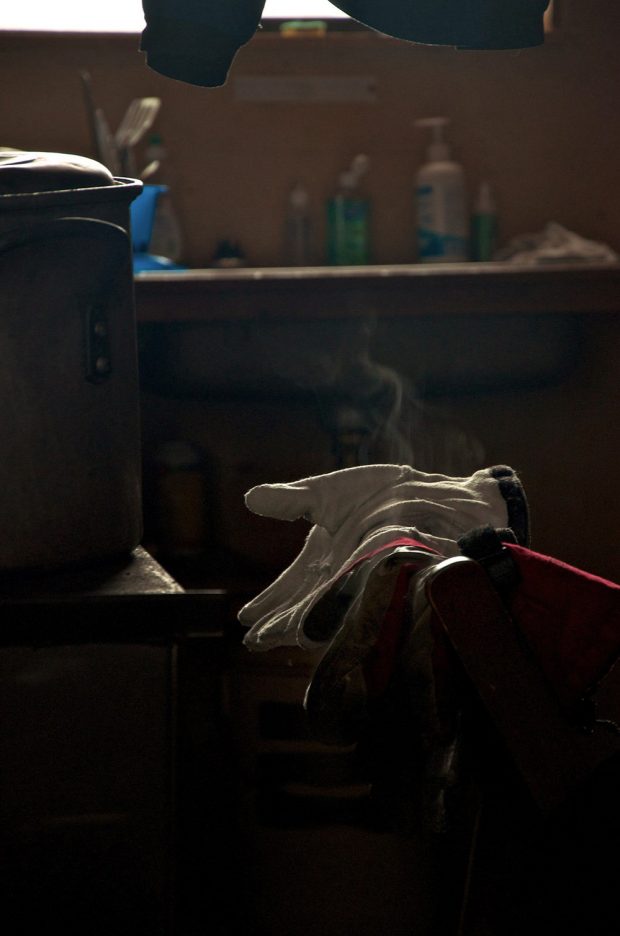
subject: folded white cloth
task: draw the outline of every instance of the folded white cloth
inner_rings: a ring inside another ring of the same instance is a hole
[[[620,259],[617,253],[607,244],[587,239],[566,228],[560,224],[552,221],[547,223],[541,232],[520,235],[495,254],[494,259],[530,266],[558,263],[617,263]]]
[[[321,645],[309,639],[303,632],[303,623],[312,607],[334,585],[349,566],[363,556],[399,537],[410,537],[436,550],[445,558],[459,554],[457,540],[469,530],[487,524],[498,528],[513,527],[515,518],[520,528],[516,538],[523,540],[527,534],[527,506],[520,482],[512,469],[505,466],[482,469],[467,477],[454,478],[441,474],[428,474],[406,465],[369,465],[345,469],[284,484],[265,484],[252,488],[245,497],[247,507],[258,515],[290,521],[304,517],[313,525],[301,551],[292,564],[266,589],[239,611],[239,621],[250,628],[243,642],[252,650],[266,650],[276,646],[297,645],[311,649]]]

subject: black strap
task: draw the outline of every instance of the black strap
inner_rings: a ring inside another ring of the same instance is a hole
[[[483,526],[472,530],[462,536],[458,541],[459,549],[463,555],[478,562],[485,570],[504,601],[520,580],[518,568],[510,552],[505,546],[506,542],[516,543],[516,537],[511,529],[497,529],[490,526]]]

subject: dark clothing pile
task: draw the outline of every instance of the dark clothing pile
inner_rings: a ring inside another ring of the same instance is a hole
[[[452,46],[467,49],[508,49],[532,47],[543,43],[543,15],[549,0],[334,0],[334,5],[354,19],[378,32],[406,41],[431,45]],[[141,49],[146,52],[149,67],[166,76],[198,86],[218,86],[224,84],[236,52],[252,38],[259,26],[266,0],[143,0],[146,28],[142,36]]]

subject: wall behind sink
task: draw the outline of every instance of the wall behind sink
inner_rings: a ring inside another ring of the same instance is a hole
[[[552,218],[587,236],[620,246],[620,188],[616,169],[620,138],[616,96],[619,74],[620,11],[614,0],[558,0],[559,25],[544,47],[522,51],[478,53],[400,43],[368,32],[339,34],[325,39],[282,39],[275,34],[260,34],[238,54],[226,87],[200,90],[162,77],[147,68],[136,37],[0,35],[1,146],[92,154],[78,71],[91,70],[96,97],[115,126],[132,96],[159,95],[164,103],[156,125],[170,150],[170,176],[185,233],[187,262],[198,267],[208,264],[219,238],[230,237],[240,240],[252,265],[276,265],[282,260],[282,227],[287,191],[298,178],[310,189],[319,243],[323,242],[323,206],[339,172],[358,151],[368,152],[373,164],[366,184],[373,201],[374,259],[378,262],[407,262],[414,259],[413,174],[423,155],[423,136],[412,127],[415,117],[443,114],[451,117],[454,152],[465,166],[472,190],[484,176],[493,182],[500,205],[502,240],[539,227]],[[236,100],[236,78],[251,75],[299,75],[366,75],[377,80],[376,103],[253,103]]]

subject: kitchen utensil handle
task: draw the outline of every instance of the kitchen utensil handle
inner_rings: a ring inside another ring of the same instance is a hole
[[[92,81],[90,73],[85,70],[80,70],[80,76],[83,90],[84,100],[92,142],[98,158],[100,162],[103,162],[104,154],[101,149],[97,126],[96,113],[96,106],[94,100],[92,88]]]

